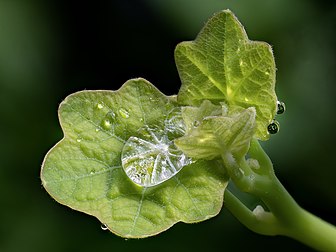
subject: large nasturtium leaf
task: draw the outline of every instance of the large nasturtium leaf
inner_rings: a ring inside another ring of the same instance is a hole
[[[148,133],[157,130],[152,137],[159,135],[166,134],[170,137],[174,136],[172,128],[176,127],[178,133],[181,126],[176,114],[176,97],[168,97],[164,95],[144,79],[134,79],[127,82],[117,91],[85,91],[76,93],[69,96],[61,103],[59,110],[59,118],[65,137],[51,149],[46,156],[42,166],[41,177],[43,185],[50,195],[60,203],[82,212],[95,216],[115,234],[125,237],[144,237],[154,235],[167,229],[175,223],[180,221],[189,223],[201,221],[216,215],[221,209],[223,202],[223,195],[227,182],[223,168],[213,161],[194,161],[186,163],[185,167],[168,179],[150,187],[139,186],[130,179],[122,167],[122,155],[126,155],[130,148],[132,152],[132,145],[141,142],[140,149],[153,148],[159,148],[158,155],[166,152],[171,143],[166,138],[163,145],[159,144],[161,137],[155,145],[150,145],[152,140]],[[143,159],[145,165],[152,162],[145,162],[156,153],[145,153],[141,155],[135,155],[134,158]],[[143,165],[135,162],[131,165]],[[131,142],[126,148],[124,144]]]
[[[239,106],[244,108],[255,107],[256,111],[256,137],[262,140],[266,140],[270,137],[267,131],[267,127],[274,118],[276,111],[276,104],[277,100],[275,92],[275,64],[271,46],[263,42],[250,41],[243,27],[231,11],[226,10],[216,14],[210,19],[194,41],[180,43],[176,48],[175,53],[175,58],[182,84],[178,97],[178,102],[182,104],[191,105],[197,105],[201,104],[202,100],[206,99],[218,104],[223,101],[231,107]]]

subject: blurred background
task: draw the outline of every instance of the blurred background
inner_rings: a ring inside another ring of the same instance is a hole
[[[336,2],[316,0],[107,0],[90,1],[42,0],[0,0],[0,130],[1,134],[0,149],[1,160],[0,175],[1,206],[0,211],[0,252],[32,251],[202,251],[256,251],[311,251],[306,247],[285,237],[267,237],[255,234],[245,228],[224,209],[217,217],[198,224],[187,224],[179,223],[167,231],[155,237],[141,240],[125,240],[101,229],[99,221],[94,218],[72,210],[55,202],[42,187],[39,177],[40,168],[45,154],[62,136],[57,117],[58,104],[69,94],[86,89],[118,89],[126,80],[136,77],[144,77],[168,95],[177,93],[180,85],[173,54],[176,44],[185,40],[193,40],[206,21],[214,12],[229,8],[234,12],[245,27],[250,39],[266,41],[273,46],[277,67],[277,96],[286,103],[287,112],[277,118],[281,125],[281,130],[264,145],[275,166],[278,177],[301,206],[336,225],[336,194],[335,137],[333,130],[336,126],[335,112],[336,62]]]

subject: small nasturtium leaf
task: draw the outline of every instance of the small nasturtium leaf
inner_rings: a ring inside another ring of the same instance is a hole
[[[82,212],[95,216],[110,230],[117,235],[130,238],[151,236],[163,231],[180,221],[188,223],[202,221],[218,214],[223,204],[223,195],[227,182],[225,170],[214,161],[199,160],[191,163],[189,158],[185,157],[183,153],[175,148],[172,140],[183,133],[183,122],[179,108],[176,102],[176,97],[168,97],[164,95],[144,79],[134,79],[127,82],[117,91],[83,91],[68,96],[61,104],[59,110],[59,118],[65,137],[51,149],[46,156],[42,166],[41,177],[43,185],[50,195],[60,203]],[[153,170],[148,170],[155,178],[149,181],[158,181],[157,185],[149,187],[136,185],[127,175],[122,165],[122,158],[128,165],[139,166],[141,161],[150,164],[144,167],[155,167],[157,161],[157,169],[163,171],[174,166],[178,172],[163,176],[159,170],[153,175]],[[132,149],[132,145],[137,145],[138,152]],[[133,162],[128,159],[134,158]]]
[[[225,108],[223,111],[223,115],[218,115],[205,117],[202,121],[185,135],[179,138],[174,141],[177,147],[180,149],[190,157],[197,159],[215,159],[227,153],[233,154],[236,157],[243,157],[247,152],[255,130],[255,118],[256,114],[255,109],[252,107],[235,114],[225,114]],[[189,114],[182,114],[183,117],[189,117]],[[200,106],[204,108],[204,103]]]
[[[205,117],[223,115],[223,109],[225,106],[216,105],[212,104],[209,100],[204,100],[200,106],[201,107],[188,106],[182,107],[182,117],[186,128],[186,132],[187,134],[196,127],[198,127],[202,121]]]
[[[277,100],[275,92],[275,64],[271,46],[263,42],[250,41],[243,27],[231,11],[226,10],[216,14],[210,19],[194,41],[187,42],[183,42],[177,45],[175,52],[175,59],[179,73],[182,82],[182,86],[178,94],[178,103],[186,105],[200,105],[202,101],[206,99],[216,104],[224,101],[229,107],[229,111],[231,106],[239,106],[243,108],[255,107],[256,111],[256,124],[257,126],[255,135],[258,139],[265,140],[269,138],[267,127],[274,118],[276,112]]]

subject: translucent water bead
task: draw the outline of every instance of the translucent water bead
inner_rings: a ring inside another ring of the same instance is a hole
[[[133,136],[128,139],[124,146],[121,159],[123,168],[129,178],[135,183],[141,186],[148,187],[157,185],[169,179],[179,172],[183,167],[191,163],[192,161],[174,145],[173,141],[168,138],[167,131],[154,128],[150,128],[147,126],[141,129],[141,137],[137,137]]]

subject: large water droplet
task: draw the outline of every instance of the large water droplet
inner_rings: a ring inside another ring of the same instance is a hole
[[[129,118],[129,113],[126,109],[122,108],[119,109],[119,114],[120,114],[122,118],[126,119]]]
[[[175,108],[169,112],[166,118],[165,123],[165,131],[167,132],[168,136],[169,139],[173,139],[179,137],[180,137],[185,134],[186,128],[185,124],[182,117],[181,109],[179,108]]]
[[[286,110],[285,103],[280,101],[277,101],[277,114],[283,114],[285,111]]]
[[[122,166],[128,177],[135,183],[142,186],[148,187],[157,185],[169,179],[179,172],[184,167],[193,161],[180,151],[168,137],[165,131],[158,129],[152,129],[146,126],[140,130],[144,131],[148,132],[140,137],[135,137],[133,136],[128,139],[125,144],[122,153]]]
[[[280,129],[280,125],[278,121],[274,120],[273,120],[271,124],[269,124],[267,128],[269,133],[272,134],[276,134]]]

